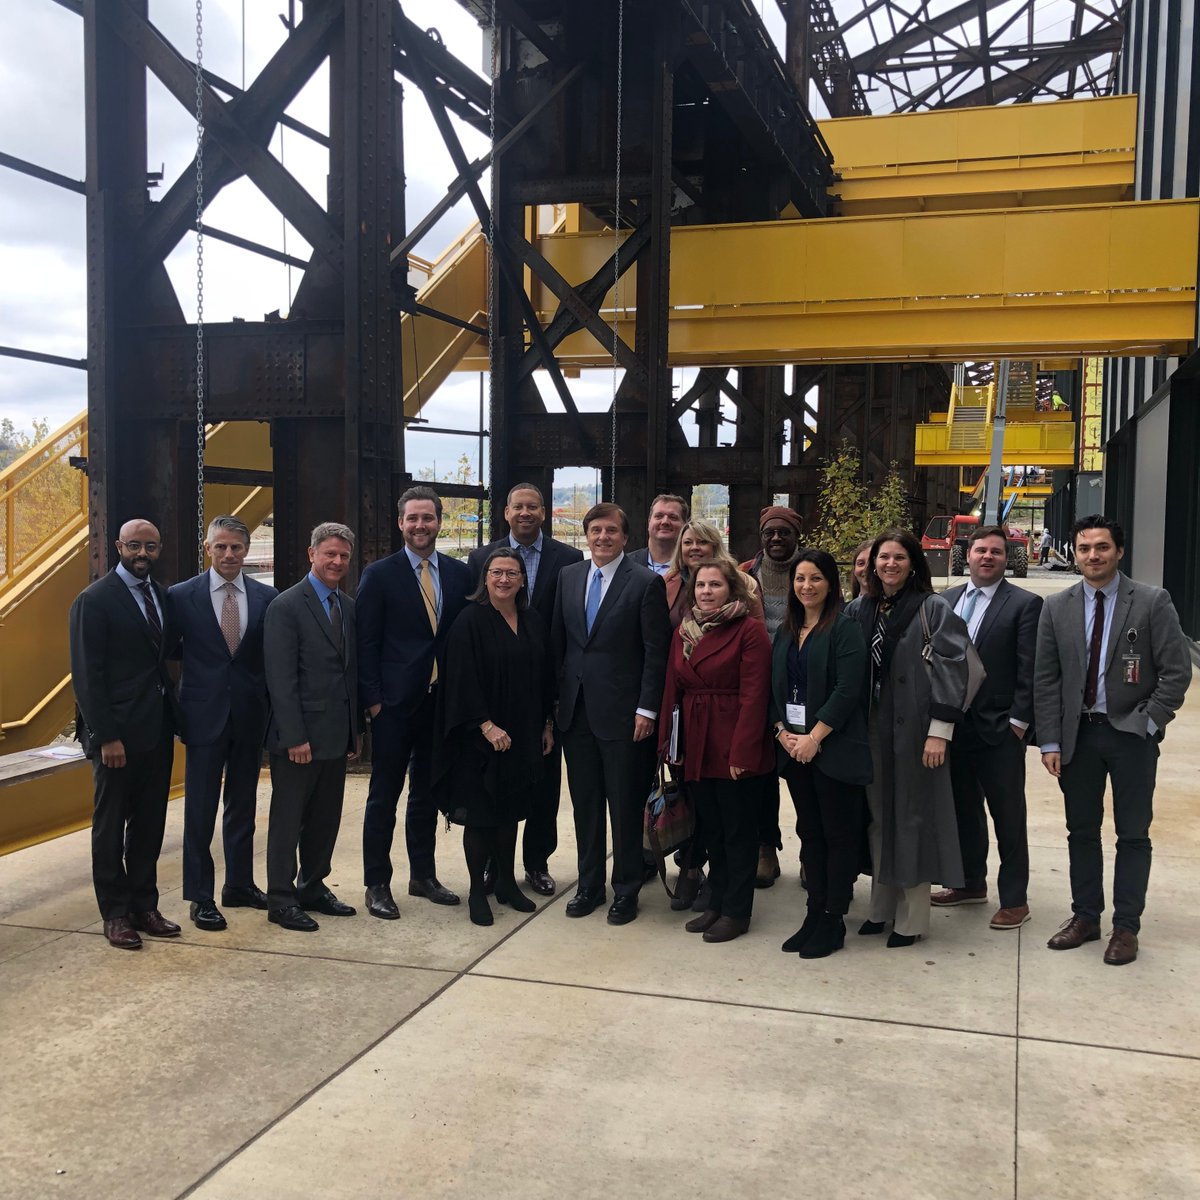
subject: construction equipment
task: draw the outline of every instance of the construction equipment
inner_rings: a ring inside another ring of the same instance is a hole
[[[931,519],[921,538],[922,549],[928,553],[940,551],[947,555],[950,576],[962,576],[966,571],[967,545],[971,532],[981,523],[978,516],[965,514],[937,515]],[[1008,551],[1008,567],[1016,578],[1026,578],[1028,573],[1030,541],[1027,533],[1013,526],[1005,526]]]

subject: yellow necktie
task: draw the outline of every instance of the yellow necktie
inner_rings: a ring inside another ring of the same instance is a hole
[[[423,595],[431,629],[436,639],[438,625],[436,595],[433,583],[430,565],[428,559],[422,559],[420,570],[420,584]],[[430,685],[436,683],[438,678],[438,669],[435,655],[430,681]]]

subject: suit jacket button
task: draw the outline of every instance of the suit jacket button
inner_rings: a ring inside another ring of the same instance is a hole
[[[897,681],[900,684],[904,684],[906,681],[906,677],[903,675],[899,675]]]
[[[896,725],[904,725],[904,720],[903,716],[898,715],[895,720]]]

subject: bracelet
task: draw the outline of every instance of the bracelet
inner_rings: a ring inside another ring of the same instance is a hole
[[[489,719],[481,729],[481,733],[486,737],[495,727],[494,723]]]

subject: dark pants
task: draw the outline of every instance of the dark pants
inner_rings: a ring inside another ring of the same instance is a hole
[[[800,857],[804,870],[810,908],[844,916],[849,908],[858,871],[865,823],[865,807],[861,787],[835,780],[826,775],[814,764],[804,764],[793,761],[784,768],[782,774],[788,786],[796,813],[796,830],[801,840]]]
[[[1081,722],[1075,750],[1070,762],[1063,767],[1059,784],[1064,796],[1074,914],[1098,922],[1104,907],[1101,831],[1106,778],[1111,783],[1117,843],[1113,885],[1113,925],[1139,932],[1151,864],[1152,847],[1149,832],[1159,750],[1156,741],[1118,730],[1109,725]]]
[[[175,745],[166,719],[159,743],[147,752],[126,754],[126,766],[119,768],[104,767],[98,746],[92,763],[95,789],[91,843],[94,886],[102,919],[108,920],[157,909],[159,900],[156,878],[157,861],[161,851]]]
[[[196,902],[214,899],[214,868],[211,847],[224,772],[224,804],[222,828],[226,886],[238,888],[253,887],[253,851],[257,787],[262,759],[262,740],[260,736],[241,737],[230,720],[218,741],[207,745],[188,745],[186,753],[183,858],[183,898]]]
[[[393,872],[391,853],[398,801],[407,776],[409,785],[405,829],[410,879],[436,878],[435,851],[438,811],[431,783],[432,755],[437,688],[433,688],[411,714],[385,705],[372,721],[372,769],[363,827],[364,882],[367,887],[390,884]]]
[[[740,920],[750,920],[758,855],[757,802],[761,795],[761,777],[754,777],[746,780],[705,779],[686,784],[703,822],[708,853],[711,894],[709,906],[721,915]]]
[[[268,899],[270,908],[277,909],[296,905],[299,894],[312,894],[322,886],[331,869],[331,859],[340,826],[346,771],[346,758],[314,760],[307,764],[292,763],[286,753],[270,755],[272,787],[267,842]],[[297,876],[297,850],[299,854],[299,871]]]
[[[525,823],[522,846],[523,862],[526,872],[547,872],[549,859],[556,849],[558,842],[557,828],[562,766],[561,731],[555,729],[555,745],[550,754],[543,757],[543,777],[530,791],[528,814]]]
[[[612,826],[613,846],[612,884],[615,895],[637,895],[643,882],[642,832],[644,807],[655,769],[656,742],[653,736],[640,741],[599,739],[590,731],[583,696],[579,695],[570,728],[563,732],[563,745],[576,829],[579,887],[598,890],[604,886],[604,867],[606,856],[606,810]]]
[[[957,739],[950,744],[950,769],[966,890],[985,890],[987,885],[988,829],[985,801],[994,827],[999,858],[997,881],[1000,908],[1026,905],[1029,870],[1026,811],[1026,748],[1024,742],[1007,732],[999,744],[992,747],[974,740],[960,744]]]
[[[773,770],[770,774],[754,778],[745,782],[754,784],[757,804],[758,845],[764,847],[771,847],[777,850],[783,849],[779,821],[780,800],[779,777]]]

